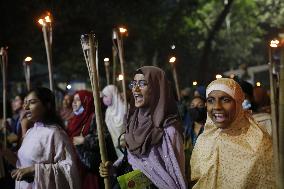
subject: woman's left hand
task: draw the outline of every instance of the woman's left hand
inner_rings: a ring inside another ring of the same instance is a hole
[[[35,167],[34,165],[29,167],[24,168],[20,168],[12,171],[11,174],[12,178],[16,180],[17,181],[24,180],[25,178],[33,176],[35,171]]]
[[[79,136],[73,137],[73,144],[76,145],[80,145],[84,143],[85,138],[81,135]]]

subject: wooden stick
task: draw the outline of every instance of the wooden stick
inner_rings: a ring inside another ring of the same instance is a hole
[[[90,77],[91,82],[95,108],[96,120],[97,130],[99,142],[100,152],[102,162],[105,163],[107,160],[107,155],[106,146],[104,138],[103,126],[102,115],[100,99],[99,90],[99,84],[97,68],[96,62],[97,52],[95,46],[94,35],[92,34],[88,34],[89,51],[88,57],[88,61],[86,61]],[[105,189],[110,189],[110,185],[109,178],[107,177],[105,178],[104,179]]]
[[[2,64],[1,65],[2,69],[2,73],[3,89],[3,121],[2,123],[4,139],[3,144],[4,149],[6,149],[7,145],[7,132],[6,128],[7,112],[6,102],[7,96],[7,85],[6,87],[7,81],[6,82],[7,77],[6,73],[7,69],[7,64],[8,60],[7,53],[6,49],[2,47],[1,50],[1,60]]]
[[[53,92],[54,90],[54,85],[53,74],[52,57],[51,47],[52,39],[52,32],[51,25],[48,25],[44,24],[42,28],[44,39],[46,51],[48,64],[49,78],[49,82],[50,88]]]
[[[279,113],[279,149],[280,169],[280,188],[284,189],[284,47],[282,46],[281,45],[280,66],[280,70],[279,89],[279,109],[278,107]]]
[[[128,108],[127,103],[128,105],[127,100],[126,87],[126,83],[125,81],[126,77],[124,69],[124,57],[123,40],[122,35],[119,37],[117,37],[118,51],[119,58],[121,67],[121,74],[123,75],[122,84],[123,91],[124,101],[126,105],[125,108],[125,112],[127,112],[127,106]]]
[[[112,48],[112,55],[113,59],[112,57],[113,67],[113,77],[112,75],[113,79],[113,83],[111,84],[116,85],[116,73],[117,59],[117,52],[114,46]]]
[[[110,85],[110,74],[109,65],[109,61],[105,61],[104,63],[105,67],[106,77],[107,81],[107,85]]]
[[[270,87],[270,92],[271,110],[272,129],[273,148],[274,159],[276,182],[277,188],[281,187],[280,186],[280,181],[279,162],[279,142],[278,129],[276,113],[277,115],[277,109],[275,103],[275,87],[276,89],[275,82],[273,76],[273,69],[272,54],[272,50],[270,46],[269,49],[269,69]]]
[[[23,64],[24,68],[25,81],[26,80],[27,91],[30,91],[31,87],[30,78],[30,66],[25,60]]]
[[[180,96],[180,92],[178,79],[176,69],[175,62],[172,63],[173,76],[175,83],[177,97],[179,102],[181,98]]]

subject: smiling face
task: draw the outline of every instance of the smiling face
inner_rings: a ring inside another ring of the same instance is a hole
[[[141,81],[145,84],[148,81],[145,81],[145,78],[143,74],[136,74],[133,81],[137,84],[133,86],[132,91],[135,101],[135,107],[139,108],[143,108],[149,106],[150,99],[150,95],[149,86],[147,84],[145,85],[139,85]]]
[[[209,116],[217,127],[220,128],[224,129],[230,126],[230,125],[234,120],[236,116],[236,103],[234,99],[231,96],[224,92],[219,90],[214,90],[208,94],[207,102],[206,103],[207,107],[207,111]]]
[[[26,97],[25,101],[25,105],[24,107],[26,111],[26,115],[27,119],[33,122],[35,122],[42,121],[44,117],[46,110],[46,109],[40,100],[33,91]]]
[[[74,97],[72,104],[73,112],[77,111],[80,107],[82,104],[80,99],[79,94],[75,94]]]

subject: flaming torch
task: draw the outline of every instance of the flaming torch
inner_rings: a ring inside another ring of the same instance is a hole
[[[109,58],[104,58],[105,71],[106,73],[107,85],[110,85],[110,77],[109,64],[110,66]]]
[[[121,67],[121,73],[123,76],[122,84],[123,92],[123,93],[125,104],[127,104],[127,100],[126,87],[125,77],[124,66],[124,57],[123,40],[123,35],[126,35],[127,31],[128,30],[122,27],[121,27],[117,29],[114,29],[113,32],[113,41],[114,47],[118,53],[119,58]],[[127,113],[127,105],[125,106],[125,110]]]
[[[96,61],[97,61],[98,44],[95,40],[95,36],[91,33],[92,34],[86,34],[81,36],[81,43],[88,71],[91,83],[92,90],[94,99],[95,110],[96,118],[97,130],[99,141],[100,153],[102,162],[105,163],[107,160],[107,154],[106,147],[104,139],[103,127],[102,114],[100,103],[99,86],[97,67]],[[110,187],[109,178],[104,178],[105,189],[109,189]]]
[[[46,51],[48,64],[49,76],[49,80],[50,88],[53,92],[54,90],[53,72],[52,61],[52,25],[51,16],[49,12],[44,18],[41,18],[37,21],[42,25],[42,29],[45,45]]]
[[[0,51],[1,61],[2,76],[3,86],[3,121],[2,126],[4,138],[3,145],[4,149],[6,149],[7,145],[7,139],[6,135],[7,135],[6,131],[6,127],[7,111],[6,103],[7,93],[7,85],[6,87],[7,81],[6,82],[7,77],[6,72],[7,71],[8,57],[7,50],[8,48],[1,47]]]
[[[30,67],[32,60],[32,58],[30,57],[26,57],[24,60],[23,64],[24,68],[24,73],[26,81],[27,88],[28,92],[31,88],[30,77]]]
[[[176,63],[175,65],[176,61],[176,56],[175,58],[174,56],[170,58],[169,61],[169,62],[172,66],[173,73],[173,77],[175,82],[177,97],[178,97],[178,101],[180,101],[181,98],[180,95],[179,85],[177,76],[176,67]]]

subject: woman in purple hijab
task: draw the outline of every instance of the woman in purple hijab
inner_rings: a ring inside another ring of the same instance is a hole
[[[182,135],[182,128],[177,109],[176,102],[169,83],[165,76],[165,72],[159,68],[151,66],[145,66],[137,70],[133,81],[129,84],[134,98],[135,106],[130,108],[127,118],[125,140],[128,153],[127,156],[129,162],[134,170],[139,170],[150,179],[155,186],[162,189],[186,189],[185,177],[184,154]],[[101,166],[101,176],[102,174],[102,164]]]

